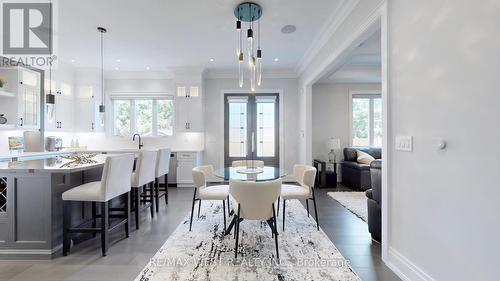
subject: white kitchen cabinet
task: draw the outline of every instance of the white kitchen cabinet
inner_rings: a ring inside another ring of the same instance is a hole
[[[39,129],[40,125],[40,92],[41,76],[39,72],[34,71],[22,68],[19,68],[19,84],[17,88],[18,112],[18,129]]]
[[[55,122],[57,130],[66,131],[71,131],[73,128],[73,97],[64,95],[58,91],[55,98]]]
[[[96,104],[93,98],[88,99],[77,99],[76,104],[75,112],[77,117],[75,119],[75,127],[77,131],[82,132],[94,132],[96,128],[96,116],[95,118],[96,110]]]
[[[177,177],[176,181],[178,187],[193,187],[192,169],[197,166],[201,165],[202,161],[202,152],[177,152]]]
[[[202,101],[201,88],[197,85],[185,86],[187,85],[177,85],[176,108],[176,131],[181,132],[202,132],[204,128],[203,123],[203,108]]]

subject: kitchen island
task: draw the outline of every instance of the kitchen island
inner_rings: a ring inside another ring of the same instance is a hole
[[[100,180],[104,163],[109,154],[71,153],[57,156],[52,155],[16,160],[4,161],[0,162],[0,258],[9,259],[17,259],[50,258],[57,254],[62,248],[62,193],[74,187],[88,182]],[[91,204],[75,202],[72,206],[72,221],[75,225],[91,217]]]

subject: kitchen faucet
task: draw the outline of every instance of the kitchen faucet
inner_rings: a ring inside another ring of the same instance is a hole
[[[140,134],[137,133],[133,135],[133,141],[135,141],[135,137],[138,136],[138,140],[139,144],[138,145],[139,149],[140,149],[144,146],[142,142]]]

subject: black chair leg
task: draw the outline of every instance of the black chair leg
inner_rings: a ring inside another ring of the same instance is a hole
[[[127,238],[129,237],[130,229],[130,219],[131,203],[130,192],[127,192],[125,195],[126,199],[125,212],[125,216],[126,220],[125,227],[126,236]]]
[[[226,211],[225,204],[225,200],[222,200],[223,210],[223,215],[224,219],[223,217],[224,225],[224,234],[226,230]]]
[[[276,251],[277,262],[279,263],[279,256],[278,239],[277,222],[276,214],[275,211],[274,204],[272,205],[273,211],[273,221],[274,229],[273,229],[275,241]]]
[[[134,192],[135,199],[134,197],[135,205],[135,220],[136,227],[137,231],[139,228],[139,224],[140,200],[139,191],[140,187],[138,188],[133,188]]]
[[[285,226],[286,210],[286,201],[287,200],[283,199],[283,233],[285,230]]]
[[[191,231],[193,219],[194,210],[196,198],[196,194],[197,190],[195,187],[194,191],[192,205],[191,216],[190,220],[190,224],[189,231]]]
[[[68,230],[71,226],[71,203],[67,201],[63,201],[63,256],[67,256],[69,251],[70,245],[70,238]]]
[[[102,256],[106,256],[108,248],[108,244],[109,236],[108,232],[109,228],[109,215],[108,202],[102,202],[101,205],[101,217],[102,215],[101,222],[101,236]]]
[[[154,186],[154,182],[152,182],[148,184],[149,186],[150,196],[148,201],[149,201],[151,205],[150,208],[151,218],[154,218],[155,210]]]
[[[279,217],[280,203],[280,197],[278,197],[277,204],[277,209],[276,213]]]
[[[164,176],[165,180],[165,203],[168,204],[168,174],[167,174]]]
[[[97,206],[96,202],[92,202],[92,227],[95,228],[97,227],[97,217],[96,219],[97,213]],[[96,233],[94,233],[91,235],[95,238],[96,237]]]
[[[201,204],[202,200],[199,200],[198,213],[197,217],[199,218],[200,216]]]
[[[240,206],[238,203],[238,210],[236,223],[235,230],[236,235],[235,242],[235,260],[237,259],[238,249],[239,232],[240,216]]]
[[[307,213],[307,217],[309,217],[309,207],[308,200],[310,199],[306,199],[306,205]]]
[[[157,178],[156,177],[154,185],[155,187],[155,198],[156,212],[159,212],[159,179]]]
[[[313,201],[314,205],[315,214],[317,225],[317,230],[319,230],[319,221],[317,209],[315,195],[314,188],[312,188]]]
[[[227,206],[228,214],[229,216],[231,212],[230,205],[230,201],[229,203],[230,199],[228,194],[227,199]]]

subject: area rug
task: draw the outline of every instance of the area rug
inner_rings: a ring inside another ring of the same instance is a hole
[[[354,214],[360,218],[367,223],[368,214],[367,207],[367,200],[365,192],[328,192],[327,194],[338,202]]]
[[[361,279],[351,270],[349,261],[345,259],[327,236],[322,230],[316,230],[316,223],[312,218],[308,218],[305,208],[296,200],[290,200],[287,204],[287,217],[285,233],[281,231],[281,219],[278,220],[280,264],[275,263],[275,246],[269,226],[263,222],[253,221],[243,221],[240,225],[240,238],[238,260],[234,260],[234,251],[235,241],[232,235],[222,236],[223,227],[222,210],[221,202],[214,201],[210,202],[203,201],[200,219],[194,218],[192,231],[189,233],[189,216],[187,216],[152,259],[135,280],[140,281],[183,280],[322,280],[340,280],[344,281]]]

